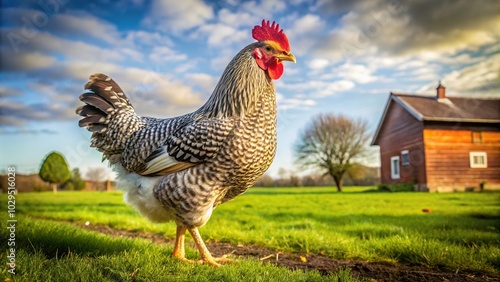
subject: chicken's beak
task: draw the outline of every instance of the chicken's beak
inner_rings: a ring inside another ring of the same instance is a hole
[[[290,52],[288,53],[283,53],[277,56],[277,58],[281,61],[290,61],[296,63],[296,59],[294,55]]]

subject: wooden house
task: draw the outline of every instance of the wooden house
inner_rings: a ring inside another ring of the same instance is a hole
[[[421,191],[451,191],[480,190],[482,186],[488,189],[500,189],[500,98],[446,97],[446,88],[439,84],[436,96],[427,96],[396,93],[391,92],[371,145],[379,145],[380,149],[381,169],[381,182],[390,184],[401,183],[415,183],[415,189]]]

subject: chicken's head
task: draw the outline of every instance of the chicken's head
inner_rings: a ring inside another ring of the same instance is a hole
[[[289,61],[296,62],[295,56],[290,52],[290,48],[288,40],[282,29],[279,29],[279,25],[274,22],[270,26],[270,22],[263,20],[261,26],[255,26],[252,32],[252,37],[262,43],[262,45],[254,49],[253,53],[259,67],[267,72],[270,78],[275,80],[280,78],[284,71],[284,67],[281,61]]]

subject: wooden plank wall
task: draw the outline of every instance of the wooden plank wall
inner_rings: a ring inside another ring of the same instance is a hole
[[[500,187],[500,132],[490,131],[482,131],[482,143],[472,143],[472,130],[468,129],[464,130],[456,129],[429,129],[425,128],[424,132],[427,178],[428,186],[431,191],[447,191],[462,190],[474,187],[478,190],[480,182],[484,181],[488,182],[486,187]],[[470,168],[469,155],[470,151],[487,152],[487,168]]]
[[[425,162],[423,142],[423,123],[419,121],[413,116],[406,111],[403,107],[393,101],[391,101],[384,123],[381,128],[379,142],[381,157],[381,183],[407,183],[411,182],[419,184],[426,184],[425,167]],[[401,151],[408,150],[410,158],[410,164],[405,166],[400,165],[400,179],[391,179],[391,173],[390,160],[392,156],[399,156],[401,165]]]

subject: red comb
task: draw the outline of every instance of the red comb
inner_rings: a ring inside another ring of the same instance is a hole
[[[274,41],[279,44],[284,51],[290,52],[290,48],[288,40],[283,30],[279,28],[279,24],[276,24],[274,20],[271,26],[269,21],[262,20],[262,26],[255,26],[253,30],[252,29],[252,34],[253,38],[259,41],[263,41],[270,40]]]

